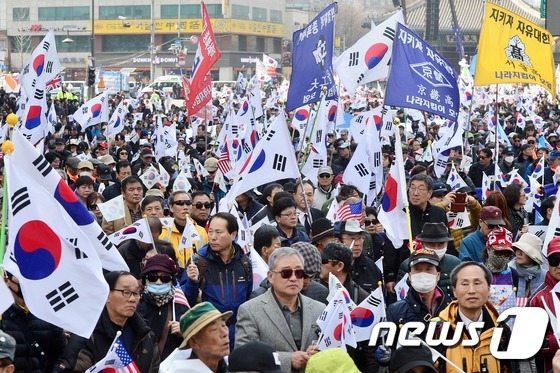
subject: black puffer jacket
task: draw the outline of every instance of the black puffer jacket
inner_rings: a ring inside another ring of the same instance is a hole
[[[159,344],[163,331],[168,320],[172,321],[172,304],[175,308],[175,321],[179,321],[180,317],[188,310],[187,306],[180,304],[176,304],[172,300],[161,307],[156,304],[150,296],[143,294],[138,306],[137,311],[141,314],[149,328],[153,331]],[[168,327],[168,335],[163,350],[161,353],[161,361],[168,357],[170,353],[180,345],[183,339],[170,333]]]
[[[158,372],[160,361],[160,354],[157,341],[154,334],[144,321],[141,315],[137,312],[131,317],[127,321],[124,328],[122,328],[111,321],[105,307],[91,337],[87,339],[76,335],[72,335],[69,340],[64,353],[64,365],[65,371],[83,372],[105,357],[118,331],[122,332],[121,339],[127,350],[142,373],[154,373]]]
[[[16,341],[16,350],[14,363],[17,368],[17,372],[29,373],[52,372],[61,361],[66,341],[64,333],[62,329],[36,317],[33,314],[26,312],[20,307],[14,304],[3,313],[0,322],[0,328],[6,333],[12,336]],[[44,352],[45,358],[41,358],[41,352]],[[28,332],[23,331],[27,329]]]

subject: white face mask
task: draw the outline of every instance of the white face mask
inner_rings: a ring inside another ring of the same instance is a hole
[[[438,256],[440,260],[443,258],[447,250],[447,246],[444,248],[437,250],[424,245],[424,248],[430,250],[434,251]]]
[[[412,275],[410,279],[412,287],[419,293],[427,293],[435,289],[437,282],[437,275],[421,272],[423,273],[416,273]]]
[[[512,156],[508,156],[504,158],[507,163],[513,163],[514,159],[514,157]]]

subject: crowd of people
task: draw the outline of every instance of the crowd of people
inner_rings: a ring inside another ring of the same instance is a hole
[[[83,372],[105,357],[119,331],[122,342],[140,372],[156,372],[178,351],[191,349],[189,357],[169,362],[178,372],[196,359],[213,372],[261,371],[312,372],[453,372],[456,366],[465,372],[560,371],[555,356],[560,346],[551,324],[539,353],[530,360],[499,360],[490,354],[490,340],[496,328],[508,328],[497,320],[506,298],[513,297],[527,307],[552,308],[555,287],[560,280],[560,237],[554,238],[543,249],[543,240],[528,228],[539,223],[544,231],[558,213],[554,208],[560,151],[558,107],[539,94],[526,99],[543,123],[525,122],[523,129],[517,125],[518,107],[509,99],[473,106],[463,145],[452,149],[444,176],[436,177],[433,162],[422,157],[445,125],[436,118],[408,121],[404,110],[395,112],[401,135],[384,142],[382,154],[385,179],[395,159],[395,152],[403,151],[412,241],[395,248],[378,218],[383,193],[374,201],[367,201],[357,187],[341,180],[357,145],[347,128],[327,134],[327,162],[318,171],[316,179],[286,179],[266,184],[235,197],[238,214],[253,226],[252,255],[239,244],[239,218],[228,212],[217,212],[218,203],[227,194],[215,180],[218,164],[216,141],[226,116],[240,106],[235,95],[213,98],[213,121],[204,124],[186,116],[184,109],[172,105],[159,111],[143,100],[129,100],[126,129],[110,139],[104,135],[105,123],[82,130],[70,117],[77,104],[61,99],[52,99],[60,120],[45,142],[45,158],[74,191],[108,236],[146,217],[153,240],[149,243],[128,239],[117,248],[130,270],[104,273],[110,292],[91,338],[82,338],[38,318],[28,309],[17,277],[7,271],[3,276],[15,302],[0,318],[0,372]],[[384,340],[358,342],[355,347],[318,350],[323,334],[317,323],[328,303],[332,277],[340,283],[357,306],[380,286],[385,299],[387,320],[401,326],[409,322],[434,323],[451,325],[450,334],[460,323],[483,322],[478,345],[471,348],[460,345],[436,348],[444,358],[434,362],[429,347],[399,347],[386,345]],[[507,176],[513,169],[529,185],[542,158],[545,170],[540,182],[538,208],[526,207],[528,193],[518,181],[480,195],[485,177],[493,178],[497,170]],[[155,159],[153,134],[156,114],[177,125],[178,156]],[[382,104],[382,92],[368,87],[361,91],[363,100],[342,99],[345,112],[356,115]],[[206,172],[203,177],[193,163],[189,164],[191,190],[178,190],[173,187],[184,159],[200,162]],[[139,176],[152,165],[167,172],[171,183],[146,187]],[[101,214],[100,205],[122,195],[125,217],[111,221]],[[506,135],[498,145],[482,118],[492,105]],[[333,200],[340,207],[359,204],[362,209],[351,218],[336,222],[328,213]],[[276,115],[285,115],[289,126],[294,113],[281,111],[282,100],[266,106],[261,121],[265,129]],[[450,226],[449,214],[460,198],[471,223],[460,228]],[[198,243],[190,251],[178,247],[188,225],[196,227]],[[0,122],[17,109],[14,99],[0,91]],[[269,267],[266,278],[257,285],[251,256],[259,255]],[[460,166],[458,172],[468,186],[453,191],[447,181],[451,167]],[[298,130],[290,126],[295,153],[301,153]],[[108,101],[112,112],[124,98],[118,94]],[[500,346],[507,349],[508,333],[503,333]],[[185,302],[176,302],[179,292],[184,294]]]

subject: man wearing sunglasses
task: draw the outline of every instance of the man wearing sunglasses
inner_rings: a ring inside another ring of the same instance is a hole
[[[560,312],[553,307],[550,306],[554,304],[554,297],[558,295],[553,293],[555,287],[560,279],[560,236],[552,239],[548,245],[547,252],[547,256],[549,268],[544,281],[535,291],[530,303],[530,307],[539,307],[544,309],[544,302],[557,318]],[[537,355],[535,360],[538,371],[542,371],[549,372],[552,368],[552,359],[557,351],[559,350],[558,341],[554,334],[552,327],[549,325],[543,342],[543,346]]]
[[[482,186],[483,176],[484,173],[489,177],[494,174],[493,155],[492,149],[488,148],[484,148],[479,151],[478,156],[478,162],[473,163],[469,169],[468,176],[472,181],[474,183],[475,187],[479,188]]]
[[[496,230],[505,225],[505,223],[502,217],[502,212],[500,208],[493,206],[486,206],[482,208],[479,222],[479,226],[477,230],[462,240],[459,251],[459,259],[462,261],[473,261],[482,262],[482,253],[484,250],[490,232]]]
[[[334,177],[333,169],[329,166],[323,166],[319,168],[317,175],[317,189],[316,189],[313,201],[312,206],[317,209],[322,209],[323,204],[327,201],[337,196],[338,192],[333,183]]]
[[[319,350],[311,343],[318,338],[319,332],[316,322],[324,309],[324,304],[311,299],[301,294],[305,275],[304,260],[301,254],[293,248],[279,248],[273,252],[269,260],[268,280],[273,285],[266,293],[243,304],[239,308],[235,337],[235,346],[239,347],[253,340],[257,340],[270,345],[278,352],[282,371],[304,371],[309,358]]]
[[[214,206],[214,203],[211,199],[210,194],[204,191],[196,191],[192,193],[192,202],[191,217],[198,225],[202,227],[206,227],[211,212]]]
[[[172,228],[169,236],[169,240],[176,252],[179,264],[182,268],[186,268],[188,262],[191,254],[190,248],[182,250],[180,253],[178,250],[179,242],[181,241],[185,227],[187,223],[187,218],[193,220],[191,216],[192,203],[190,195],[184,191],[177,191],[172,193],[168,199],[168,203],[173,220]],[[194,224],[199,236],[202,240],[202,245],[206,245],[208,242],[208,236],[204,227],[195,223]],[[162,233],[161,239],[167,239],[167,230]],[[194,252],[201,248],[199,247],[195,247]]]

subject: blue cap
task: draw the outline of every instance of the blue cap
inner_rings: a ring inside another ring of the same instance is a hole
[[[552,151],[549,156],[549,160],[554,160],[558,158],[560,158],[560,150],[555,149],[555,150]]]

